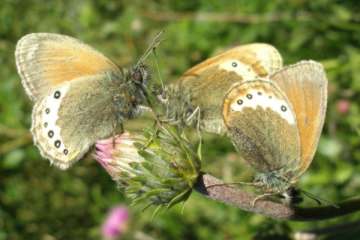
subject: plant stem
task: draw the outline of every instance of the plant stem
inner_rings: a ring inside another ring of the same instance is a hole
[[[312,221],[323,220],[338,217],[356,212],[360,210],[360,198],[356,198],[344,201],[336,204],[339,208],[331,206],[310,207],[308,208],[298,207],[292,206],[282,203],[275,202],[267,199],[259,199],[253,207],[253,202],[256,197],[256,195],[246,192],[240,188],[236,188],[224,185],[220,185],[224,182],[208,174],[201,174],[195,186],[195,190],[207,197],[214,200],[237,207],[246,211],[261,214],[276,219],[299,221]]]

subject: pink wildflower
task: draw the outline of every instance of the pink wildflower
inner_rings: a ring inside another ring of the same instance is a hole
[[[119,173],[126,172],[130,175],[136,174],[134,169],[129,166],[130,163],[143,161],[143,158],[139,155],[135,146],[134,147],[134,142],[138,141],[141,137],[137,135],[126,132],[122,134],[114,136],[104,140],[97,141],[96,146],[96,152],[95,157],[96,159],[115,181],[117,181],[119,177]]]
[[[342,114],[345,114],[349,112],[351,103],[349,103],[351,102],[345,99],[340,99],[342,100],[337,101],[336,107],[338,112]]]
[[[127,230],[127,226],[129,218],[129,213],[126,207],[121,206],[117,206],[110,211],[105,220],[102,226],[102,236],[106,239],[113,239],[117,238],[123,234]]]

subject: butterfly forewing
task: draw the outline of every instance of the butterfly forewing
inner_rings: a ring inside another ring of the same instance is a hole
[[[22,80],[22,83],[27,93],[32,100],[38,99],[42,96],[47,94],[52,87],[66,81],[70,81],[78,78],[84,76],[96,74],[107,71],[118,71],[117,66],[104,56],[104,55],[78,40],[71,37],[58,34],[48,33],[33,33],[25,36],[19,40],[16,47],[15,54],[17,68]]]
[[[311,162],[315,153],[323,126],[326,112],[327,100],[327,77],[321,64],[314,61],[303,61],[287,67],[274,74],[270,77],[272,81],[276,82],[277,84],[287,96],[293,107],[295,113],[300,136],[301,154],[301,162],[298,167],[298,175],[300,175],[307,169]]]
[[[275,47],[268,44],[258,43],[248,44],[233,48],[225,52],[211,58],[193,67],[186,72],[183,77],[189,76],[200,75],[209,68],[214,66],[218,66],[230,60],[236,60],[240,62],[243,66],[245,74],[250,74],[251,72],[259,76],[263,77],[268,75],[281,69],[282,67],[282,58],[280,54]]]
[[[191,104],[194,106],[200,106],[202,119],[204,119],[204,130],[210,132],[219,133],[223,133],[225,129],[221,115],[221,106],[224,95],[233,84],[244,80],[243,76],[239,75],[235,72],[222,69],[219,69],[219,66],[213,66],[199,76],[192,79],[188,77],[176,87],[179,87],[178,91],[185,92],[183,93],[190,92],[191,98]]]
[[[203,130],[216,133],[225,133],[225,127],[221,116],[222,110],[222,103],[225,94],[234,83],[250,80],[260,77],[265,77],[278,70],[282,67],[282,59],[280,54],[272,45],[256,43],[242,46],[231,49],[223,53],[209,59],[195,66],[187,71],[173,86],[177,87],[179,91],[191,94],[192,104],[200,107],[203,121]]]
[[[70,83],[66,82],[57,86],[45,96],[35,104],[32,117],[32,131],[35,143],[44,157],[49,159],[55,165],[63,169],[67,168],[82,157],[97,140],[111,136],[114,132],[120,113],[114,104],[112,97],[116,94],[112,92],[113,86],[107,74],[99,74],[97,75],[79,78]]]
[[[251,164],[258,172],[267,172],[281,170],[290,170],[292,165],[297,165],[300,155],[300,144],[295,115],[291,105],[284,93],[273,83],[267,80],[255,80],[241,83],[232,87],[225,97],[223,107],[223,118],[230,137],[235,146],[245,160]]]

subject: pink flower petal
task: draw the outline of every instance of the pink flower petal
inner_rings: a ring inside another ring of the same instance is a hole
[[[345,99],[342,99],[338,101],[336,105],[337,111],[342,114],[345,114],[349,112],[350,108],[351,102]]]
[[[104,222],[102,226],[102,233],[103,237],[112,239],[118,237],[125,232],[129,217],[129,213],[127,208],[122,206],[117,206],[110,211]]]

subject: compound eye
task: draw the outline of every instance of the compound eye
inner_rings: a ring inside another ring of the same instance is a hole
[[[136,69],[133,73],[133,77],[132,75],[134,81],[138,82],[142,82],[143,78],[142,80],[142,75],[140,70]]]

